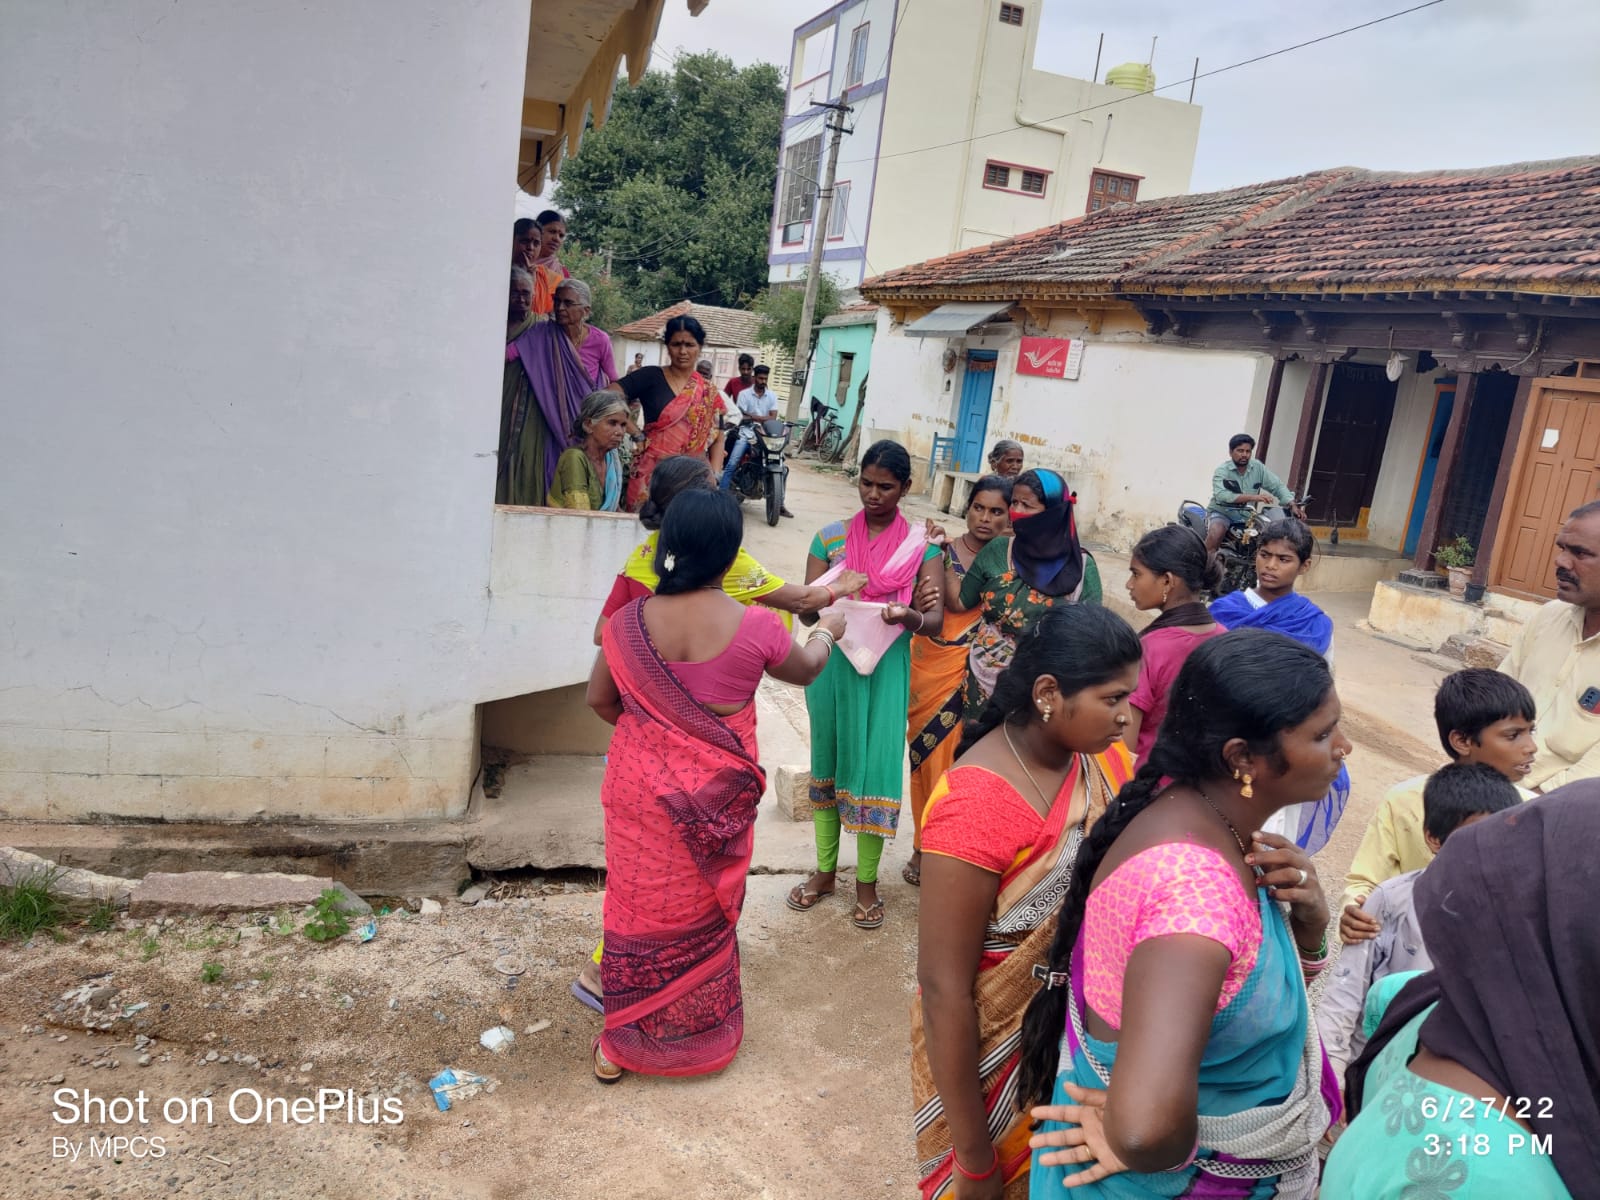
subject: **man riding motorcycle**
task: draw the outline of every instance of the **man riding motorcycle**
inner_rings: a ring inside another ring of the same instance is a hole
[[[767,389],[771,369],[763,364],[754,368],[752,385],[738,392],[736,400],[740,416],[738,425],[731,433],[727,456],[720,482],[722,490],[731,490],[734,477],[739,465],[752,444],[754,429],[748,437],[745,427],[761,427],[764,423],[778,418],[778,400],[776,394]],[[792,518],[793,514],[784,506],[780,516]]]
[[[1229,458],[1214,471],[1211,500],[1207,507],[1206,543],[1208,551],[1215,553],[1220,547],[1229,530],[1245,523],[1249,515],[1247,505],[1258,502],[1281,505],[1291,515],[1304,521],[1306,515],[1289,489],[1253,455],[1255,440],[1251,435],[1242,433],[1229,439]]]

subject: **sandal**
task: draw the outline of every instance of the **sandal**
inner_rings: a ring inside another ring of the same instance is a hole
[[[886,915],[883,902],[880,897],[869,906],[863,906],[860,902],[856,904],[852,920],[854,925],[859,929],[866,930],[874,930],[880,928],[884,923]]]
[[[902,871],[902,879],[911,886],[920,887],[920,870],[919,866],[908,862]]]
[[[802,882],[791,889],[786,898],[787,907],[798,912],[807,912],[814,908],[821,900],[833,895],[835,889],[830,889],[826,891],[811,891]]]
[[[600,1040],[597,1036],[592,1045],[592,1062],[594,1077],[600,1084],[611,1085],[620,1081],[626,1073],[625,1069],[613,1063],[605,1057],[600,1045]]]

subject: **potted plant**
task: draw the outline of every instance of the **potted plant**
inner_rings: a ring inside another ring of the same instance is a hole
[[[1465,536],[1460,535],[1437,547],[1435,553],[1436,563],[1447,571],[1450,594],[1458,599],[1464,597],[1475,560],[1475,547]]]

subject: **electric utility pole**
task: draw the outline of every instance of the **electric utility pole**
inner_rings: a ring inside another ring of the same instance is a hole
[[[833,112],[833,121],[824,126],[831,134],[826,165],[819,193],[816,212],[811,231],[811,243],[802,308],[793,359],[796,382],[791,383],[787,414],[788,420],[798,420],[809,372],[809,355],[815,306],[834,193],[834,182],[845,116],[853,110],[843,103],[824,103],[817,105]]]

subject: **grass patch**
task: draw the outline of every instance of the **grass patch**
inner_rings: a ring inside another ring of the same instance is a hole
[[[146,935],[139,944],[142,954],[142,961],[148,962],[159,954],[160,946],[158,939],[152,935]]]
[[[115,926],[118,914],[118,908],[111,899],[107,898],[99,901],[93,906],[85,919],[85,924],[92,930],[98,932],[108,932]]]
[[[49,929],[60,923],[66,915],[66,907],[54,888],[61,875],[57,868],[32,871],[6,887],[0,887],[0,939],[26,940],[43,930]]]
[[[223,964],[209,961],[202,964],[200,972],[201,983],[209,985],[221,982],[225,974]]]

